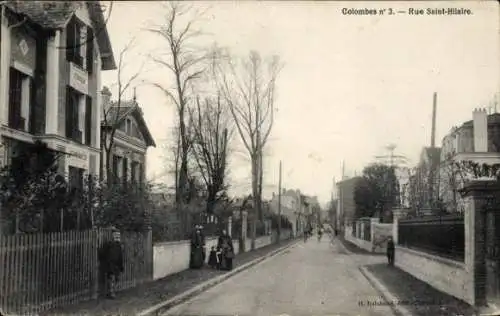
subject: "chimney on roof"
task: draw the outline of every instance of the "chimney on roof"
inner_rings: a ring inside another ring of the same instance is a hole
[[[487,119],[488,115],[486,109],[475,109],[473,112],[473,126],[474,148],[474,152],[487,152],[488,150]]]
[[[437,94],[438,93],[434,92],[433,97],[433,103],[432,122],[431,141],[431,148],[435,148],[435,141],[436,123],[436,118],[437,100]]]

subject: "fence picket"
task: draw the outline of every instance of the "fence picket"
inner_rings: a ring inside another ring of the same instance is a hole
[[[20,269],[20,255],[18,251],[13,252],[15,253],[13,265],[14,275],[14,276],[13,280],[20,279],[19,271]],[[15,294],[14,295],[15,298],[14,302],[15,306],[14,307],[14,311],[18,311],[20,307],[19,287],[21,282],[13,282],[13,286],[12,289]],[[20,244],[19,240],[20,238],[15,238],[14,241],[14,245],[13,250],[15,250],[19,249],[19,244]],[[17,235],[17,237],[21,236]]]
[[[4,273],[5,269],[2,267],[5,267],[5,259],[4,261],[5,255],[5,247],[4,243],[5,239],[1,234],[0,236],[0,268],[0,306],[5,306],[5,302],[4,299],[6,295],[5,296],[4,282],[4,278],[5,274]]]
[[[84,231],[75,231],[39,234],[19,234],[0,237],[0,291],[0,302],[5,311],[20,314],[26,314],[39,313],[59,306],[96,298],[99,289],[98,250],[102,244],[111,234],[109,230],[96,229]],[[151,231],[141,233],[131,232],[123,232],[125,274],[119,282],[118,288],[122,290],[142,284],[152,278],[152,240]]]
[[[19,243],[19,249],[18,247],[20,253],[19,264],[19,277],[21,281],[19,285],[19,291],[21,296],[19,301],[20,303],[20,308],[22,309],[26,307],[26,288],[27,286],[25,278],[26,254],[25,246],[26,242],[25,241],[27,236],[25,234],[21,234],[20,236]],[[26,311],[23,311],[23,314],[26,314]]]

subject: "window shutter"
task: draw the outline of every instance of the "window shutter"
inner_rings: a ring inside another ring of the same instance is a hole
[[[79,131],[80,129],[79,118],[80,120],[80,110],[79,97],[74,91],[72,94],[73,121],[73,128],[75,131]]]
[[[74,62],[75,56],[75,49],[77,44],[77,40],[75,36],[76,34],[76,21],[74,16],[73,16],[68,23],[66,30],[66,57],[67,61],[72,62]]]
[[[85,144],[90,146],[92,144],[91,140],[92,134],[92,99],[90,96],[86,96],[85,120]]]
[[[66,113],[65,117],[66,125],[66,136],[67,138],[71,138],[72,134],[73,122],[73,110],[72,93],[71,89],[68,85],[66,91]]]
[[[37,132],[36,127],[35,114],[38,107],[36,103],[36,93],[35,89],[34,80],[33,78],[29,77],[29,88],[30,94],[29,92],[30,97],[29,116],[29,129],[28,129],[30,133],[34,134]]]
[[[12,68],[10,69],[9,90],[9,118],[13,124],[21,114],[21,108],[22,88],[21,75],[16,69]]]
[[[93,71],[94,61],[94,36],[93,31],[89,26],[87,29],[86,51],[86,59],[87,71],[90,75]]]

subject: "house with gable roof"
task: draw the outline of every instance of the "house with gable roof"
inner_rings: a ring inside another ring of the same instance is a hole
[[[146,176],[146,156],[148,147],[157,147],[144,119],[143,112],[137,101],[135,95],[132,100],[123,100],[119,103],[111,101],[111,93],[107,87],[104,87],[101,93],[103,98],[104,107],[103,118],[101,122],[101,133],[102,137],[101,142],[102,149],[101,154],[100,165],[102,178],[106,176],[105,170],[110,167],[116,182],[130,182],[138,184],[144,183]],[[103,141],[107,141],[107,137],[111,137],[113,126],[115,126],[116,130],[113,136],[113,145],[111,150],[112,156],[109,160],[111,166],[106,166],[106,152]]]
[[[0,162],[4,165],[24,165],[20,153],[27,152],[32,144],[41,141],[52,151],[65,153],[58,161],[58,171],[66,176],[70,185],[74,187],[82,187],[85,174],[99,175],[100,141],[102,104],[99,92],[101,83],[101,71],[114,70],[116,66],[102,8],[99,2],[83,1],[64,2],[48,1],[1,1],[0,7],[0,134],[2,145],[0,151]]]

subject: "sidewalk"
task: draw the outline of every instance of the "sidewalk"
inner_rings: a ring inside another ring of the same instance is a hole
[[[385,263],[380,264],[365,264],[360,270],[381,293],[388,304],[392,303],[395,311],[402,316],[425,316],[429,315],[438,316],[471,316],[476,314],[475,308],[468,304],[458,299],[436,289],[424,282],[417,279],[399,268],[390,266]],[[345,240],[343,236],[338,238],[348,251],[354,254],[361,255],[368,255],[377,256],[377,254],[371,253]]]
[[[470,316],[475,314],[475,309],[468,304],[451,296],[437,290],[426,283],[417,279],[396,267],[391,267],[386,264],[367,265],[366,268],[386,289],[409,313],[409,315],[420,316],[432,315],[437,316],[454,316],[459,315]]]
[[[176,274],[130,289],[118,293],[117,298],[113,300],[103,298],[65,307],[55,309],[40,313],[40,316],[51,315],[127,315],[134,315],[143,310],[167,300],[194,287],[199,284],[226,273],[225,271],[217,271],[207,267],[200,270],[186,270]],[[291,240],[263,247],[259,249],[237,255],[234,260],[233,269],[243,265],[255,259],[257,259],[282,247],[294,243],[296,239]]]
[[[377,253],[373,253],[366,250],[358,247],[345,239],[346,238],[342,235],[338,235],[340,236],[336,236],[336,237],[343,245],[348,251],[353,253],[355,254],[368,255],[377,256],[384,255],[386,254]]]

